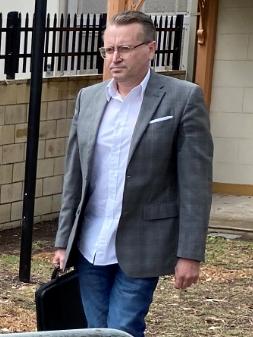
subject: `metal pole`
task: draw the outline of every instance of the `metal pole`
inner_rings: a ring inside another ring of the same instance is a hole
[[[29,111],[27,144],[25,172],[24,193],[23,202],[22,225],[21,248],[20,254],[19,277],[20,281],[26,282],[30,282],[31,259],[32,243],[32,232],[33,226],[34,208],[36,181],[37,159],[39,134],[40,114],[43,67],[43,62],[44,44],[45,32],[46,12],[47,0],[36,0],[35,7],[33,32],[32,41],[31,75]]]

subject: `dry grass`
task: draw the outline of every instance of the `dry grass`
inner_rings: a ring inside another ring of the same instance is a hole
[[[150,312],[147,319],[147,337],[155,336],[164,337],[208,337],[212,336],[227,337],[252,337],[253,325],[253,242],[209,237],[207,248],[207,262],[202,268],[201,283],[183,292],[177,291],[173,286],[173,279],[169,277],[161,277]],[[36,230],[32,267],[32,283],[24,284],[18,281],[19,237],[15,231],[10,231],[0,234],[1,243],[0,248],[0,332],[32,331],[36,329],[36,319],[34,301],[34,292],[39,283],[45,282],[50,276],[51,267],[52,243],[54,232],[54,225],[49,228],[44,225]]]

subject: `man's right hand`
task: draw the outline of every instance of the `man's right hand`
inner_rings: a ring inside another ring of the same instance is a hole
[[[53,259],[53,261],[52,261],[55,267],[60,267],[60,269],[63,269],[65,257],[66,249],[59,248],[57,249],[56,249]]]

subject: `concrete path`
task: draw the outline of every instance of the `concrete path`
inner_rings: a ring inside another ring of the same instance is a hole
[[[229,195],[213,194],[213,199],[210,220],[209,227],[210,231],[227,232],[231,232],[231,228],[233,231],[233,233],[240,233],[241,235],[253,238],[253,196],[235,196]]]

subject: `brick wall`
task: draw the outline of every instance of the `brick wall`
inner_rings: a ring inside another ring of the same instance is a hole
[[[38,154],[35,211],[35,222],[57,218],[59,212],[64,169],[64,158],[69,129],[74,109],[75,98],[80,88],[97,83],[101,80],[101,76],[97,75],[87,76],[83,76],[47,79],[43,81],[39,145]],[[29,90],[29,81],[11,81],[8,83],[4,82],[0,82],[0,230],[19,226],[22,215],[22,205],[24,178],[26,148]],[[169,74],[182,79],[185,77],[185,71],[174,71]]]
[[[43,83],[39,145],[38,156],[35,211],[35,222],[51,219],[57,216],[59,209],[63,177],[64,163],[64,157],[69,128],[73,112],[75,97],[80,88],[93,84],[101,80],[101,76],[86,76],[55,79],[45,79]],[[29,92],[29,81],[11,81],[9,82],[0,82],[0,229],[10,228],[19,226],[22,213],[22,205],[24,178],[26,147]]]

